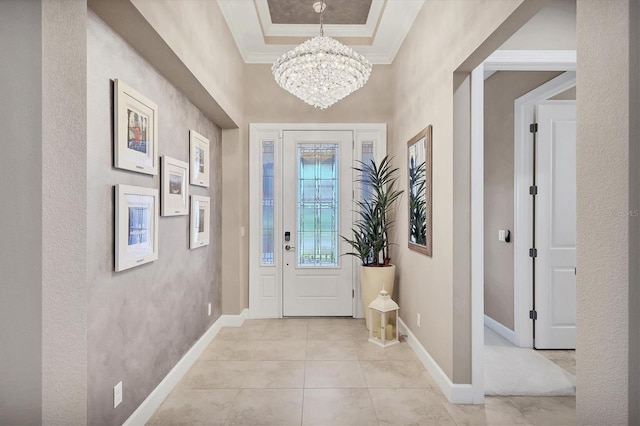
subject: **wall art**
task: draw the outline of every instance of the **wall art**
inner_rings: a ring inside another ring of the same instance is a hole
[[[158,109],[156,104],[121,81],[116,78],[114,85],[114,167],[157,176],[158,170],[158,140],[157,135],[158,119]]]
[[[193,249],[208,245],[210,236],[210,198],[205,196],[200,196],[192,195],[191,198],[190,233],[190,249]]]
[[[408,226],[408,248],[422,253],[432,256],[432,128],[430,124],[408,142],[408,206],[409,217]]]
[[[199,186],[209,187],[210,166],[209,151],[209,140],[194,130],[190,130],[189,136],[190,144],[190,174],[191,172],[190,184]]]
[[[115,271],[121,271],[157,260],[158,256],[158,193],[157,189],[118,184],[115,189]]]
[[[189,209],[189,187],[188,183],[189,169],[189,164],[165,155],[161,157],[161,216],[173,216],[188,215]]]

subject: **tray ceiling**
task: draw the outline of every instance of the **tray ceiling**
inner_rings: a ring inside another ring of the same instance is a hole
[[[314,0],[301,1],[302,0],[267,0],[272,24],[318,24],[319,20],[319,15],[314,11],[312,7]],[[372,2],[372,0],[326,0],[326,8],[323,19],[325,24],[358,25],[362,25],[366,24]]]
[[[221,10],[245,63],[272,63],[276,58],[309,38],[319,35],[319,17],[313,10],[312,6],[315,0],[217,0]],[[367,57],[373,64],[390,64],[394,58],[423,4],[425,0],[325,0],[327,7],[324,20],[324,29],[325,35],[335,38]]]

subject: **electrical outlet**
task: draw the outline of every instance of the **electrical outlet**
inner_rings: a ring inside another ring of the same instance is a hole
[[[114,399],[114,408],[115,408],[120,405],[123,399],[122,382],[121,380],[115,387],[114,385],[114,391],[113,395]]]
[[[417,313],[416,322],[418,327],[421,327],[421,317],[420,313]]]
[[[208,303],[208,316],[210,316],[211,315],[212,307],[211,303]]]
[[[240,235],[241,237],[245,237],[246,235],[246,230],[244,226],[241,226],[240,229]]]
[[[505,230],[499,230],[498,236],[498,240],[501,242],[505,242]]]

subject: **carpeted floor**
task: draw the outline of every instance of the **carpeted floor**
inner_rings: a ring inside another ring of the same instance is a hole
[[[575,396],[575,376],[557,365],[532,349],[516,347],[489,329],[485,327],[485,350],[484,354],[485,366],[484,378],[486,395],[514,396],[519,395],[542,396]]]

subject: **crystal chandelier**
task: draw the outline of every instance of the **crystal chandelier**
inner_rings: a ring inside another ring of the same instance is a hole
[[[327,108],[363,86],[367,81],[371,73],[372,65],[366,58],[345,45],[330,37],[325,37],[323,30],[323,15],[326,6],[323,1],[316,2],[313,6],[315,11],[320,14],[320,35],[305,42],[283,55],[275,61],[272,67],[272,71],[276,81],[281,87],[307,103],[317,108],[323,109]]]

